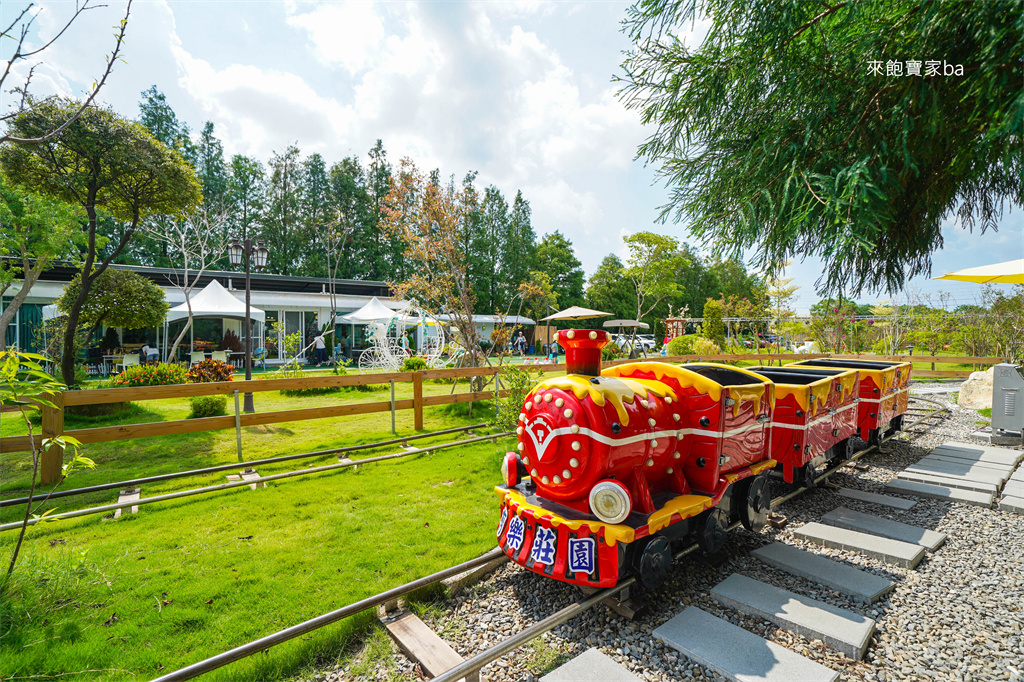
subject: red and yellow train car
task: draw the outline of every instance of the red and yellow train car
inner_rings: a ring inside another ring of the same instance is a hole
[[[859,394],[858,423],[859,435],[862,440],[876,444],[888,433],[902,429],[903,415],[907,412],[912,365],[908,362],[903,362],[827,359],[822,358],[798,361],[785,366],[812,369],[857,370],[859,374]]]
[[[857,370],[815,369],[800,367],[757,367],[757,373],[774,382],[776,387],[776,406],[772,416],[771,457],[779,462],[777,468],[786,482],[813,487],[816,474],[816,467],[824,463],[849,459],[853,453],[851,437],[858,432],[858,408],[859,374]]]
[[[502,465],[505,484],[495,488],[502,504],[496,539],[510,559],[530,570],[561,581],[596,587],[614,586],[625,575],[636,574],[645,587],[655,587],[665,578],[672,559],[670,542],[692,534],[706,551],[717,551],[724,541],[727,527],[737,519],[753,530],[763,527],[771,501],[765,472],[777,463],[770,457],[770,424],[775,403],[775,385],[753,372],[724,366],[681,368],[661,363],[630,363],[600,371],[600,351],[611,339],[603,330],[560,330],[559,343],[566,348],[568,375],[540,382],[528,395],[519,418],[517,453],[508,453]]]

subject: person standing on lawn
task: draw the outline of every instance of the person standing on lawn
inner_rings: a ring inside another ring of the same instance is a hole
[[[317,364],[319,368],[323,363],[327,361],[326,345],[326,341],[323,333],[320,333],[314,337],[314,350],[315,360]]]

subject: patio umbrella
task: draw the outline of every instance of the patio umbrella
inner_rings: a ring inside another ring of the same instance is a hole
[[[587,319],[612,315],[610,313],[583,308],[579,306],[573,306],[544,318],[541,321],[558,320],[574,320]]]
[[[641,321],[628,319],[618,319],[604,322],[602,327],[611,328],[609,327],[630,328],[649,329],[649,325]]]
[[[1010,261],[960,270],[933,279],[944,279],[966,281],[981,283],[1015,283],[1020,284],[1024,283],[1024,258]]]

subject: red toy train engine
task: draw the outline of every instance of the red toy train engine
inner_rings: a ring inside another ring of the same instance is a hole
[[[567,350],[568,375],[543,381],[528,395],[519,418],[517,453],[508,453],[502,468],[506,484],[495,489],[503,503],[497,541],[512,560],[531,570],[562,581],[597,587],[613,586],[623,576],[634,572],[645,587],[654,587],[664,579],[672,560],[670,542],[693,533],[706,552],[719,549],[731,522],[739,520],[752,529],[763,527],[770,501],[765,471],[776,465],[769,452],[770,423],[774,404],[774,384],[752,372],[721,366],[704,366],[691,370],[658,363],[631,363],[600,371],[600,350],[610,339],[606,332],[595,330],[559,331],[559,341]]]

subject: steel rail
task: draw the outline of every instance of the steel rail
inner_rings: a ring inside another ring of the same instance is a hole
[[[497,547],[481,556],[367,598],[298,624],[156,678],[153,682],[177,682],[191,679],[284,642],[365,610],[398,598],[416,590],[423,588],[505,556],[503,551]]]
[[[487,426],[485,422],[470,426],[458,427],[400,438],[395,438],[367,444],[300,453],[244,462],[245,467],[279,462],[376,448],[394,444],[483,427]],[[141,484],[218,472],[237,468],[241,463],[236,463],[159,475],[54,492],[47,499],[53,499]],[[28,503],[29,497],[0,500],[0,507]],[[46,496],[37,494],[32,500],[38,502]]]
[[[563,608],[551,615],[492,647],[474,656],[433,678],[433,682],[454,682],[474,672],[478,671],[491,662],[511,652],[530,641],[562,624],[607,598],[613,596],[636,582],[636,577],[632,576],[614,586],[598,592],[585,599]],[[677,560],[697,549],[698,545],[694,542],[675,553],[672,559]],[[726,528],[730,531],[738,526],[740,522],[735,522]]]
[[[29,519],[26,525],[34,525],[41,521],[51,521],[86,516],[136,506],[225,490],[298,476],[335,470],[359,465],[411,456],[511,435],[510,431],[412,450],[405,452],[362,459],[349,462],[313,467],[301,470],[264,476],[258,479],[242,480],[138,499],[130,501],[94,507]],[[19,528],[27,522],[23,521],[0,524],[0,532]]]

